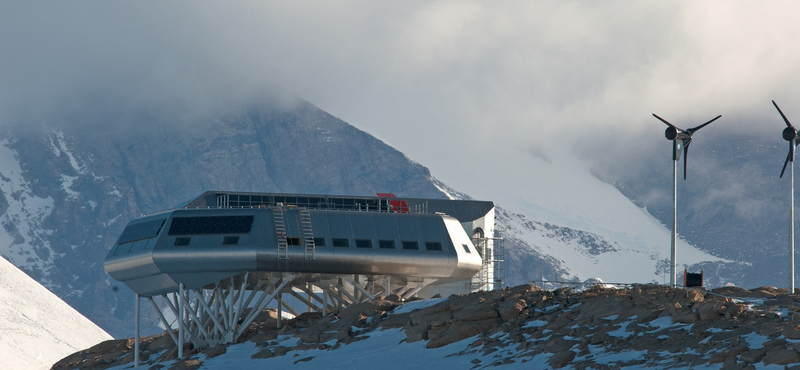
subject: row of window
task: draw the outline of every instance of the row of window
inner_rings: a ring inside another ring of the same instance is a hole
[[[345,238],[331,238],[332,247],[349,248],[350,246],[350,240]],[[355,239],[355,248],[372,249],[373,245],[372,240],[368,239]],[[416,241],[402,241],[401,244],[403,250],[419,250],[421,245]],[[379,249],[397,249],[394,240],[378,240],[378,245]],[[442,251],[442,246],[440,242],[424,242],[425,249],[431,251]],[[315,246],[322,247],[326,246],[326,238],[314,238]],[[296,244],[288,244],[291,245],[299,246],[299,242]]]
[[[350,240],[345,238],[332,238],[332,247],[350,248]],[[356,239],[355,244],[356,248],[369,249],[373,248],[372,240],[366,239]],[[401,244],[403,250],[419,250],[420,248],[418,241],[402,241]],[[381,249],[396,249],[395,240],[378,240],[378,247]],[[424,242],[425,250],[432,251],[442,251],[442,246],[440,242]],[[224,236],[222,245],[237,245],[239,241],[239,236]],[[174,244],[176,246],[186,246],[190,245],[191,237],[176,237]],[[288,246],[301,246],[299,238],[295,237],[286,238]],[[326,238],[314,238],[315,247],[326,247]],[[467,245],[462,245],[467,253],[471,253]]]

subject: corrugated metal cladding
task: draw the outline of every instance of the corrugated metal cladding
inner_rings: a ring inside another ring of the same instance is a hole
[[[212,234],[246,234],[250,233],[254,219],[253,215],[245,216],[213,216],[191,217],[173,217],[169,231],[169,235],[189,235]]]
[[[163,226],[166,219],[159,219],[128,225],[123,232],[120,237],[117,244],[121,244],[125,243],[157,236]]]

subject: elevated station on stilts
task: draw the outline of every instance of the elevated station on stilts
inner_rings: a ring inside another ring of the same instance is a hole
[[[111,277],[126,284],[136,293],[136,365],[138,361],[140,300],[150,301],[183,357],[183,343],[191,343],[197,348],[206,348],[237,340],[264,309],[271,305],[282,311],[295,315],[304,312],[319,312],[326,315],[357,303],[395,294],[401,299],[426,298],[501,288],[504,282],[503,240],[495,237],[494,203],[485,201],[400,198],[387,193],[372,197],[207,191],[179,208],[147,215],[130,222],[106,257],[105,268]],[[167,317],[174,317],[178,327],[177,334]]]

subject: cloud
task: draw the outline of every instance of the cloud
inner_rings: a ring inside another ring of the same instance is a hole
[[[763,126],[772,125],[771,99],[776,99],[786,111],[800,113],[795,69],[800,56],[793,43],[800,35],[800,28],[793,19],[800,5],[788,1],[767,3],[740,1],[681,2],[621,1],[599,2],[563,1],[413,1],[389,4],[354,0],[334,3],[319,1],[269,2],[54,2],[50,3],[4,2],[0,11],[0,71],[0,117],[10,112],[55,111],[102,96],[135,104],[184,104],[189,110],[202,110],[271,89],[286,89],[397,147],[445,178],[464,180],[467,169],[510,161],[507,157],[537,148],[551,159],[562,148],[663,130],[650,114],[655,112],[680,126],[694,126],[718,114],[744,131],[754,120]]]

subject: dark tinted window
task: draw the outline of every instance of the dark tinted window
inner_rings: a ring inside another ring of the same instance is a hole
[[[298,237],[288,237],[286,238],[287,242],[287,245],[292,246],[300,246],[300,238]]]
[[[471,255],[471,252],[468,246],[469,245],[463,244],[462,245],[463,247],[466,252],[466,253],[470,253]]]
[[[334,238],[332,241],[334,247],[349,247],[349,241],[348,239]]]
[[[433,251],[441,251],[442,249],[441,243],[439,242],[426,242],[425,244],[426,250]]]
[[[169,231],[169,235],[183,235],[206,234],[249,234],[254,220],[254,216],[249,215],[247,216],[212,216],[190,217],[177,217],[173,218]]]
[[[379,248],[384,249],[396,249],[394,240],[379,240]]]
[[[414,241],[403,241],[402,244],[403,249],[406,250],[418,250],[419,248],[418,242]]]
[[[176,238],[175,241],[174,245],[177,246],[188,246],[190,243],[190,239],[192,238],[182,237],[178,237],[180,238]]]
[[[314,240],[315,246],[321,247],[325,247],[326,246],[326,242],[325,238],[321,237],[315,237]]]
[[[356,240],[356,247],[359,248],[367,248],[371,249],[372,247],[372,245],[371,240]]]
[[[124,230],[117,243],[122,244],[133,241],[154,237],[158,235],[166,219],[160,219],[158,220],[152,220],[131,225],[129,224]]]

